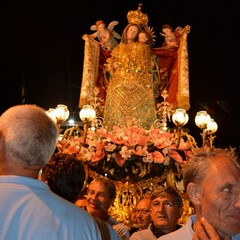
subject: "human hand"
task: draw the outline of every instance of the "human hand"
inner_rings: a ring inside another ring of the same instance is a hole
[[[206,219],[202,217],[201,219],[194,224],[194,230],[195,232],[193,237],[192,240],[227,240],[232,238],[228,236],[227,236],[223,238],[219,235],[215,228],[210,224],[208,223]]]
[[[114,229],[115,229],[119,237],[123,239],[124,240],[128,239],[130,237],[129,228],[125,225],[122,223],[120,223],[112,226],[113,228]]]

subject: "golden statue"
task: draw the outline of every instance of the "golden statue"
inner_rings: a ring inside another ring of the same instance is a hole
[[[134,119],[139,126],[149,129],[154,121],[157,119],[156,114],[156,110],[153,91],[151,50],[147,44],[138,42],[138,35],[146,25],[148,21],[147,15],[142,13],[139,5],[138,11],[131,11],[128,15],[128,19],[129,23],[123,31],[121,43],[112,50],[111,57],[107,59],[106,70],[110,74],[105,104],[104,115],[104,126],[110,130],[114,125],[126,123]]]

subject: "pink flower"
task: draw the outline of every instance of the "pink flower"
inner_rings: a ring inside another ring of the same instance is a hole
[[[141,135],[138,142],[138,146],[139,145],[143,147],[146,146],[149,140],[149,136],[147,136]]]
[[[155,146],[159,149],[162,149],[169,146],[169,143],[167,138],[165,141],[158,141]]]
[[[118,166],[122,167],[124,164],[126,160],[119,154],[121,153],[116,153],[115,156],[115,160]]]
[[[137,146],[137,148],[135,149],[133,149],[132,153],[133,151],[133,154],[140,156],[146,156],[148,152],[147,151],[147,147],[145,146],[146,147]]]
[[[105,147],[105,151],[109,152],[113,152],[116,148],[116,145],[114,144],[108,143]]]
[[[78,150],[75,146],[70,146],[63,152],[70,154],[76,154],[79,152],[79,148]]]
[[[129,150],[126,146],[122,146],[121,151],[119,152],[124,159],[127,159],[131,157],[131,150]]]
[[[103,128],[100,128],[96,130],[96,135],[103,136],[101,137],[107,138],[108,132],[107,134],[107,130]]]
[[[93,155],[91,160],[93,161],[91,162],[95,162],[101,160],[103,157],[104,159],[105,153],[105,152],[103,148],[102,144],[97,144],[95,154]]]
[[[184,162],[182,158],[177,151],[176,151],[172,149],[170,149],[168,153],[169,154],[169,158],[170,157],[173,159],[177,162],[178,162],[180,166],[183,166],[184,164]]]
[[[164,157],[159,151],[155,151],[153,152],[152,153],[152,157],[154,162],[157,163],[163,163],[164,161]]]
[[[190,148],[190,144],[187,142],[185,142],[181,137],[180,142],[178,149],[183,151],[184,150],[189,149]]]
[[[82,137],[74,137],[72,140],[72,142],[77,142],[81,144],[85,143],[84,142],[84,138]]]
[[[66,140],[57,145],[59,151],[76,154],[79,159],[84,159],[84,161],[97,162],[107,156],[107,161],[109,161],[110,157],[115,158],[116,164],[122,167],[127,160],[131,159],[132,155],[138,156],[145,162],[150,163],[154,162],[165,166],[169,165],[170,158],[174,160],[182,167],[186,163],[178,152],[181,151],[185,154],[186,158],[191,155],[190,146],[182,138],[178,147],[173,134],[169,132],[160,132],[159,129],[153,129],[147,130],[136,125],[126,127],[114,126],[112,130],[108,131],[104,128],[99,128],[94,132],[89,130],[86,139],[85,145],[83,145],[84,141],[83,136],[77,137],[71,137],[70,141]],[[121,149],[120,151],[116,152],[117,149]]]
[[[90,149],[82,146],[80,149],[79,153],[78,154],[78,158],[84,161],[90,161],[92,158],[93,152],[90,151]]]
[[[135,136],[131,136],[132,137],[129,137],[126,139],[127,140],[123,142],[124,145],[128,147],[134,147],[136,144],[137,146],[138,140]]]

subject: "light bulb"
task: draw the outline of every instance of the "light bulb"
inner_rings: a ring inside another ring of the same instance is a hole
[[[177,110],[173,113],[172,118],[173,123],[178,127],[182,127],[183,126],[188,122],[189,118],[189,117],[185,109],[175,109]]]
[[[195,117],[195,122],[198,127],[202,129],[206,129],[207,125],[211,120],[211,118],[209,114],[205,111],[201,111],[197,112],[197,113]]]
[[[84,105],[82,109],[80,110],[79,115],[81,120],[84,121],[86,120],[91,121],[95,119],[96,117],[96,113],[92,106],[90,105]]]

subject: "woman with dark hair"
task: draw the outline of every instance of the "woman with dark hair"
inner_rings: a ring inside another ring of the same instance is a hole
[[[74,155],[60,153],[56,153],[52,155],[52,156],[49,162],[42,170],[41,177],[42,181],[45,181],[53,192],[71,202],[75,202],[77,199],[83,187],[85,179],[85,172],[84,167],[81,161],[77,159]]]

